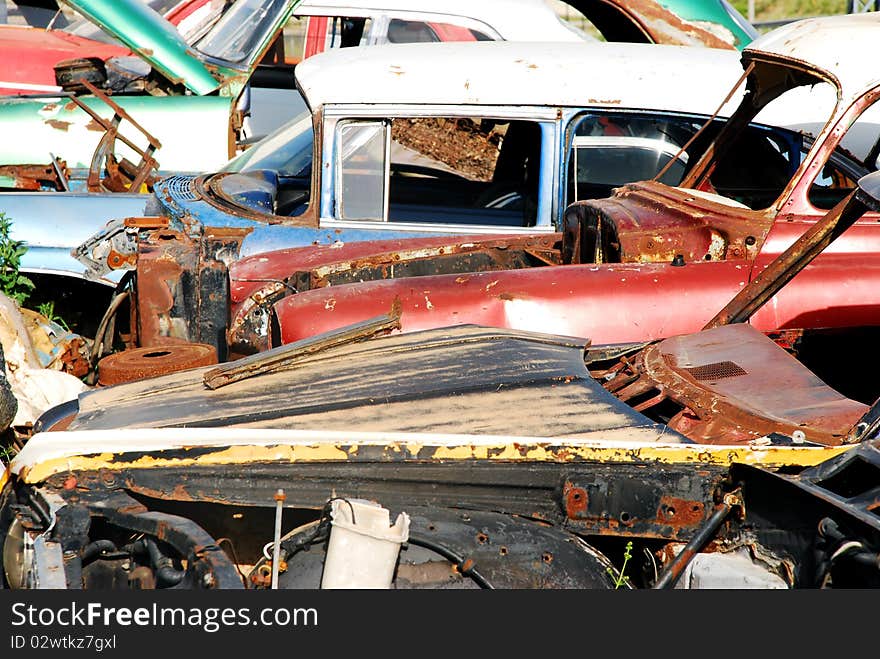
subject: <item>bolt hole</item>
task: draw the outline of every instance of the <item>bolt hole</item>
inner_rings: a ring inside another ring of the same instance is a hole
[[[428,530],[431,531],[435,531],[436,529],[435,525],[431,524],[430,523],[427,527]]]
[[[481,533],[476,536],[476,538],[478,543],[481,544],[485,544],[488,540],[488,536],[482,533]]]
[[[502,546],[499,550],[500,555],[505,556],[508,554],[508,549],[506,546]]]
[[[620,522],[626,523],[631,521],[631,515],[627,512],[625,511],[620,513],[619,518]]]
[[[553,559],[553,555],[549,552],[544,552],[541,557],[543,563],[547,564],[551,563]]]
[[[571,497],[573,501],[580,501],[582,497],[581,493],[579,492],[574,492]]]
[[[676,513],[676,512],[675,508],[671,507],[669,507],[666,512],[667,516],[670,517],[674,517]]]

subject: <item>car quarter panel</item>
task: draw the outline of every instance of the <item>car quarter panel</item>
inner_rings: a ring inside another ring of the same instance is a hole
[[[284,298],[273,305],[283,344],[391,311],[393,305],[400,305],[402,332],[466,323],[587,337],[595,344],[643,341],[698,330],[748,281],[749,265],[731,262],[689,264],[683,268],[664,264],[629,264],[564,266],[378,281],[319,288]]]

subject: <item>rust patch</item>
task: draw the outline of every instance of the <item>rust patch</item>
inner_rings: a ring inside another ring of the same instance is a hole
[[[657,521],[664,524],[677,527],[690,527],[696,525],[704,519],[705,506],[703,502],[687,500],[668,496],[663,496],[657,511]]]
[[[563,489],[563,497],[566,514],[569,518],[577,518],[579,514],[587,511],[589,499],[586,490],[582,488],[573,486],[570,482],[566,482]]]
[[[90,131],[94,131],[103,133],[106,128],[93,118],[86,124],[85,128]]]
[[[51,127],[58,130],[67,131],[72,122],[69,122],[52,119],[45,122],[47,124]]]

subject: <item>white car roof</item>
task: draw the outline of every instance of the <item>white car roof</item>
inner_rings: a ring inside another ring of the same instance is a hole
[[[434,0],[307,0],[295,9],[295,15],[368,16],[389,12],[400,15],[409,14],[424,16],[435,14],[438,22],[444,22],[444,17],[453,16],[478,21],[494,29],[502,39],[510,41],[574,41],[579,42],[593,39],[579,31],[568,28],[544,0],[444,0],[441,4]]]
[[[311,110],[329,104],[386,103],[405,104],[559,106],[599,106],[648,109],[712,114],[743,72],[737,50],[649,44],[611,43],[550,43],[470,42],[460,43],[400,44],[362,48],[344,48],[316,55],[298,64],[294,72],[301,91]],[[740,99],[736,94],[721,114],[729,114]]]
[[[833,80],[837,79],[842,91],[841,97],[845,104],[880,82],[880,73],[873,59],[880,33],[880,12],[865,13],[806,19],[780,27],[760,37],[747,46],[743,53],[743,59],[764,58],[795,60],[807,63],[827,73]]]

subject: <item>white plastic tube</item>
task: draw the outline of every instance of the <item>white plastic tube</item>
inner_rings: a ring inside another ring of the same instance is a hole
[[[392,526],[389,511],[375,502],[359,499],[342,500],[338,499],[331,502],[331,530],[321,583],[321,589],[390,589],[401,545],[408,540],[410,519],[406,513],[400,513]]]

